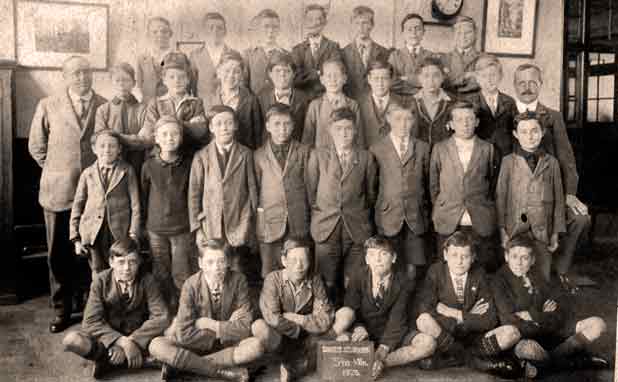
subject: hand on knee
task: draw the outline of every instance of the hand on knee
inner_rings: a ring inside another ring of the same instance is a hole
[[[418,333],[414,338],[411,345],[414,349],[418,349],[425,357],[429,356],[435,353],[437,346],[436,340],[431,336],[427,334],[423,333]]]
[[[584,320],[578,322],[576,326],[576,333],[581,333],[587,340],[591,342],[597,340],[607,330],[607,326],[605,322],[602,318],[598,317],[591,317]]]
[[[511,348],[517,344],[521,339],[521,335],[517,327],[510,325],[504,325],[493,330],[489,332],[486,336],[495,335],[499,346],[501,350],[506,350]]]
[[[348,307],[343,307],[336,311],[335,317],[335,321],[332,327],[336,335],[340,335],[351,327],[355,320],[355,314],[353,310]]]

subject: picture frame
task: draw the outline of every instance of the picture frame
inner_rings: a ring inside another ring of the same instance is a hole
[[[50,70],[60,70],[65,60],[70,57],[76,55],[86,58],[90,62],[92,70],[107,71],[109,63],[109,5],[103,4],[90,4],[84,3],[41,0],[16,0],[15,6],[16,44],[16,56],[18,64],[26,68],[32,68]]]
[[[485,35],[483,49],[485,52],[499,56],[533,58],[535,54],[537,19],[539,0],[486,0],[484,12],[485,28],[484,27]]]

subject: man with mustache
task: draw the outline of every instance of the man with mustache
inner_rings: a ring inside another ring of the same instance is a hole
[[[73,245],[69,239],[69,220],[75,192],[81,172],[96,160],[90,141],[94,128],[95,116],[97,108],[108,101],[92,91],[92,76],[90,64],[85,58],[78,56],[71,56],[63,64],[63,79],[66,86],[58,93],[49,96],[39,101],[31,123],[29,139],[29,153],[42,169],[39,196],[39,202],[43,208],[46,229],[52,305],[55,313],[49,328],[52,333],[60,332],[67,328],[72,310],[72,301],[78,283],[74,280],[76,264]]]
[[[591,223],[588,207],[577,198],[578,178],[575,159],[572,147],[569,140],[563,118],[559,111],[553,110],[539,102],[538,97],[543,84],[541,68],[533,64],[521,64],[514,73],[514,86],[517,98],[516,103],[519,114],[528,111],[536,113],[539,117],[539,121],[545,132],[541,145],[546,151],[556,157],[559,163],[566,197],[567,213],[567,231],[566,236],[561,242],[559,249],[553,257],[554,270],[557,274],[564,289],[570,293],[575,293],[578,289],[576,285],[571,282],[567,276],[579,240],[587,230]],[[519,144],[514,140],[514,145]]]

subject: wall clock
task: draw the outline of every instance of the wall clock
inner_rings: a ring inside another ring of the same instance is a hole
[[[458,15],[463,5],[464,0],[432,0],[432,17],[441,20],[448,20]]]

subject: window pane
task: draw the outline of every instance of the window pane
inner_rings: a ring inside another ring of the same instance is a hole
[[[568,101],[568,105],[567,120],[571,121],[575,119],[575,102]]]
[[[575,95],[576,87],[576,79],[574,78],[569,78],[568,83],[568,94],[569,96],[573,96]]]
[[[597,102],[599,101],[588,101],[588,105],[587,120],[589,122],[595,122],[598,120],[596,119],[597,113]]]
[[[581,19],[579,18],[568,18],[568,20],[566,24],[567,28],[568,42],[575,43],[580,42],[581,38],[581,28],[580,30]]]
[[[615,77],[613,75],[600,76],[599,89],[599,98],[614,98],[614,83]]]
[[[614,122],[614,102],[613,98],[608,100],[600,100],[598,106],[598,116],[597,120],[600,122]]]
[[[598,98],[598,94],[597,81],[598,77],[594,76],[588,78],[588,97],[589,99]]]
[[[602,53],[600,56],[600,63],[603,64],[614,63],[615,61],[615,54],[609,53]]]
[[[591,66],[599,64],[598,63],[599,54],[597,53],[590,52],[588,58],[589,61]]]

